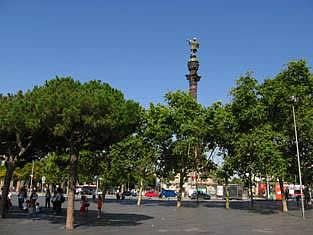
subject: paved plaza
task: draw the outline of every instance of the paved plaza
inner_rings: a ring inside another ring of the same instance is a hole
[[[249,201],[231,201],[232,208],[228,210],[224,209],[224,201],[203,201],[198,204],[193,201],[186,201],[183,208],[176,208],[176,202],[169,200],[144,200],[142,206],[138,208],[135,200],[128,200],[118,201],[111,199],[105,200],[104,208],[102,218],[97,219],[96,204],[90,199],[91,205],[87,217],[81,217],[78,212],[79,206],[79,201],[76,202],[76,211],[75,230],[70,234],[90,234],[94,235],[103,234],[146,234],[150,235],[157,234],[239,234],[282,234],[286,235],[290,234],[294,235],[299,234],[313,234],[313,210],[306,211],[306,219],[302,220],[300,211],[295,202],[290,202],[291,211],[286,215],[280,212],[280,202],[272,201],[257,201],[253,210],[249,209]],[[41,213],[35,218],[29,218],[27,213],[20,212],[17,208],[13,208],[7,219],[0,219],[0,235],[23,235],[68,234],[64,228],[65,224],[65,208],[62,216],[55,216],[50,211],[43,209]]]

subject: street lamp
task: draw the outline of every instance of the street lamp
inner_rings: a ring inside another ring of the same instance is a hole
[[[99,176],[94,176],[94,178],[96,181],[96,196],[98,196],[99,182]]]
[[[292,107],[294,123],[295,136],[296,142],[297,158],[298,164],[299,178],[300,186],[301,200],[302,214],[302,218],[305,219],[304,210],[304,200],[303,196],[302,181],[301,172],[300,161],[299,152],[298,141],[297,134],[296,119],[295,114],[294,103],[293,103],[292,102]],[[294,102],[297,100],[296,99],[293,95],[292,97],[291,96],[292,100]]]
[[[99,181],[103,179],[102,178],[98,176],[95,176],[94,178],[96,181],[96,196],[98,196],[99,192]]]
[[[34,160],[32,160],[32,168],[30,178],[31,176],[30,188],[30,192],[34,191],[33,190],[33,184],[34,170]]]

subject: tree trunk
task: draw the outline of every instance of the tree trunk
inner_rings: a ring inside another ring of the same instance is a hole
[[[284,189],[283,184],[283,182],[281,178],[279,178],[280,189],[282,196],[282,211],[286,213],[288,212],[288,208],[286,198]]]
[[[226,205],[225,204],[227,210],[228,209],[230,208],[230,200],[229,198],[230,194],[229,196],[228,183],[228,177],[225,177],[225,184],[226,198],[226,203],[225,201]]]
[[[8,212],[8,196],[10,184],[14,170],[15,170],[16,162],[15,162],[13,157],[9,157],[5,164],[6,168],[6,174],[4,180],[3,188],[2,191],[1,210],[1,217],[4,218],[5,218]]]
[[[183,207],[182,206],[182,201],[183,185],[183,181],[184,177],[182,173],[180,173],[179,189],[179,193],[177,197],[177,208]]]
[[[20,180],[18,180],[16,186],[16,190],[14,190],[18,193],[20,190],[21,187],[22,189],[22,184]]]
[[[75,199],[75,195],[77,176],[77,167],[78,163],[79,153],[78,151],[71,151],[70,162],[70,169],[69,184],[69,188],[67,202],[67,210],[66,225],[66,229],[69,230],[73,230],[74,228],[74,212],[75,206],[74,208]]]
[[[250,194],[251,204],[251,208],[254,208],[254,203],[253,190],[253,186],[251,173],[249,173],[249,182]]]
[[[63,192],[67,191],[65,189],[65,183],[66,182],[62,181],[60,187],[63,191]]]
[[[138,197],[137,206],[141,206],[142,195],[143,187],[143,180],[141,177],[140,184],[140,188]]]

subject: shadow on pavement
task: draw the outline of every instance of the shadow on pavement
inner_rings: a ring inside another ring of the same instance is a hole
[[[77,223],[76,227],[83,226],[136,226],[141,224],[140,220],[141,221],[147,220],[149,219],[153,219],[153,217],[137,214],[132,214],[110,213],[106,213],[102,214],[101,218],[96,218],[97,216],[97,211],[89,211],[87,217],[80,217],[75,219]]]
[[[262,214],[266,215],[271,214],[276,214],[282,212],[282,203],[281,201],[261,200],[256,200],[255,199],[253,209],[251,206],[251,202],[249,201],[230,201],[230,207],[231,209],[247,211],[248,212]],[[288,204],[288,211],[289,211],[288,215],[292,215],[295,216],[294,213],[300,211],[300,207],[293,201],[289,201]],[[218,208],[216,207],[225,208],[225,202],[208,202],[203,205],[206,207],[211,207]],[[313,209],[305,209],[309,211]]]
[[[102,213],[101,218],[97,218],[97,210],[90,210],[87,216],[83,216],[79,215],[79,211],[75,209],[75,227],[92,226],[136,226],[141,224],[141,221],[152,219],[153,217],[140,214],[128,213]],[[65,226],[66,218],[66,209],[62,207],[62,211],[61,215],[55,215],[43,208],[42,212],[39,213],[35,216],[31,216],[26,212],[21,212],[17,207],[13,207],[10,211],[6,218],[7,219],[21,219],[40,220],[44,220],[48,221],[53,224],[59,224]]]

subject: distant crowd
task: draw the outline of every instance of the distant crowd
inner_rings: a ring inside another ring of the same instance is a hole
[[[26,187],[21,187],[17,195],[18,204],[18,208],[23,211],[27,211],[31,217],[41,212],[40,206],[38,198],[37,190],[35,189],[28,193]],[[63,194],[63,190],[61,188],[57,188],[52,194],[48,188],[45,191],[45,203],[44,207],[48,209],[52,209],[52,213],[57,215],[61,214],[62,203],[66,202],[65,201],[65,198]],[[13,195],[11,191],[11,189],[8,194],[7,203],[6,208],[7,206],[7,211],[11,209],[13,205],[12,203],[13,199]],[[1,196],[0,194],[0,199],[2,199]]]
[[[39,201],[39,197],[35,188],[29,194],[25,187],[21,187],[17,195],[18,207],[20,210],[28,213],[30,217],[35,217],[42,211]],[[58,188],[51,193],[50,189],[48,188],[43,191],[45,192],[44,197],[45,197],[44,204],[44,208],[49,211],[51,210],[54,215],[61,215],[62,211],[62,205],[65,201],[64,193],[62,188]],[[83,216],[88,216],[88,208],[90,205],[86,196],[82,194],[81,198],[80,215]],[[100,218],[103,205],[103,200],[101,195],[98,195],[97,202],[98,215],[97,218]],[[12,190],[9,190],[7,204],[7,210],[10,210],[13,206],[13,197]],[[0,194],[0,200],[2,199],[1,196],[3,194]]]

